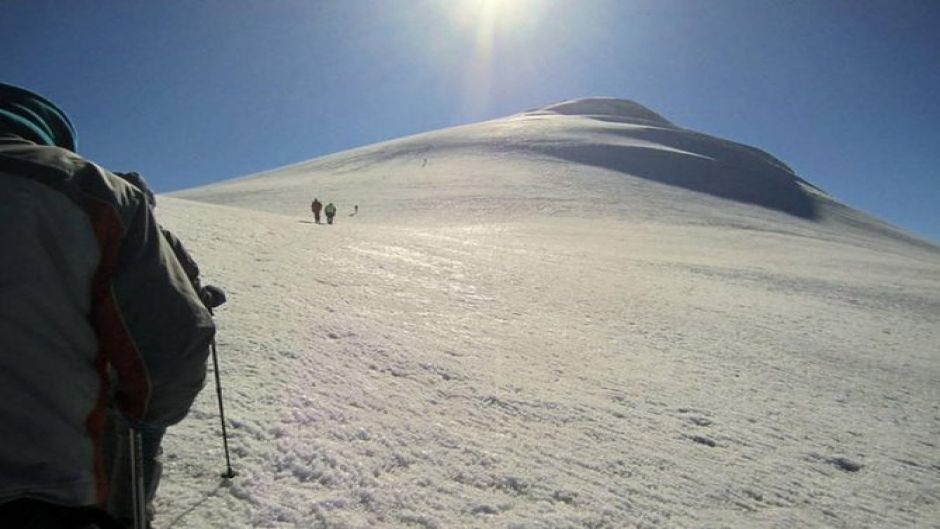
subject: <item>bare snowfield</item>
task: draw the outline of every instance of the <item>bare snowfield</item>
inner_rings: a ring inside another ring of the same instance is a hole
[[[156,528],[501,528],[940,527],[940,249],[840,204],[761,151],[676,127],[645,108],[626,101],[591,99],[347,151],[267,173],[160,197],[157,217],[182,238],[202,266],[205,282],[224,286],[231,301],[216,312],[226,412],[236,478],[225,481],[216,394],[209,384],[189,417],[168,433]],[[313,225],[308,203],[315,196],[340,208],[335,225]]]

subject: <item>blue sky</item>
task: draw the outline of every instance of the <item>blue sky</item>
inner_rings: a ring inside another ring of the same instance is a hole
[[[845,202],[935,241],[940,241],[940,26],[940,2],[933,0],[874,1],[858,0],[391,0],[271,1],[7,0],[0,11],[0,79],[38,91],[63,106],[79,130],[81,154],[114,170],[139,170],[162,192],[236,177],[391,138],[497,117],[577,97],[608,96],[637,100],[679,125],[759,147],[781,158],[804,177]]]

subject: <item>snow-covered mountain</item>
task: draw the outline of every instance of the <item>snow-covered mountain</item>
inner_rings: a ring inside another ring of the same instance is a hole
[[[785,163],[759,149],[681,128],[636,102],[607,98],[591,98],[564,102],[501,119],[430,132],[338,153],[252,176],[175,193],[182,198],[293,215],[307,210],[314,194],[326,197],[349,210],[352,204],[362,204],[371,216],[388,221],[424,220],[429,214],[443,221],[497,218],[510,220],[535,215],[614,218],[629,221],[708,225],[723,224],[843,239],[850,232],[859,237],[884,236],[936,250],[938,248],[841,204],[796,175]],[[745,208],[741,205],[758,205],[761,209]]]
[[[215,397],[208,387],[190,418],[170,432],[157,527],[496,527],[500,528],[631,527],[936,527],[940,518],[940,351],[940,249],[840,203],[761,150],[679,127],[630,100],[594,98],[566,102],[504,118],[375,144],[260,174],[160,197],[157,215],[191,247],[208,281],[226,287],[231,302],[217,313],[223,379],[237,479],[225,483],[217,477],[223,466]],[[312,224],[309,205],[314,196],[337,205],[339,214],[333,226]]]

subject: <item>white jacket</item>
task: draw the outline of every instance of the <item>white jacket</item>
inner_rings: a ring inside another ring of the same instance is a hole
[[[24,496],[66,505],[102,504],[108,492],[102,457],[102,436],[106,409],[112,405],[141,426],[167,426],[183,419],[204,382],[209,344],[214,334],[213,323],[161,233],[142,192],[116,176],[66,150],[40,145],[0,132],[0,503]],[[109,369],[116,373],[115,387],[109,388]]]

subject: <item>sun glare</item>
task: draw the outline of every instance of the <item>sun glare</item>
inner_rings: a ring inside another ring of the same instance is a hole
[[[536,2],[531,0],[463,0],[462,8],[464,19],[470,24],[486,26],[497,28],[508,28],[520,22],[535,9]]]
[[[483,115],[495,94],[494,60],[498,57],[515,57],[526,56],[530,51],[530,38],[537,29],[540,16],[545,7],[546,0],[462,0],[453,4],[458,8],[454,11],[464,31],[472,34],[473,42],[472,54],[464,67],[463,96],[465,111],[471,116]]]

